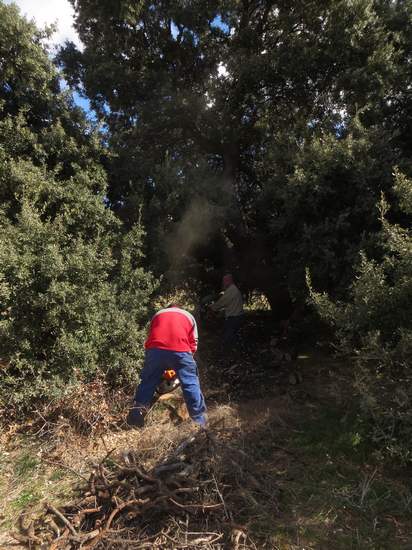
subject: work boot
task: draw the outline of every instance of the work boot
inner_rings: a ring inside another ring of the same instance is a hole
[[[142,428],[144,427],[144,415],[142,411],[142,408],[133,403],[133,405],[129,410],[128,415],[126,421],[128,425],[133,427]]]

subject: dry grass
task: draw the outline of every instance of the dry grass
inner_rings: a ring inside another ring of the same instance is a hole
[[[76,460],[70,456],[70,466],[65,462],[64,467],[86,479],[86,471],[103,472],[101,478],[93,477],[93,482],[83,483],[82,495],[75,504],[61,506],[60,511],[46,505],[48,512],[22,526],[16,538],[28,545],[38,544],[39,548],[120,548],[130,547],[143,548],[200,548],[221,549],[230,544],[234,548],[260,548],[263,541],[255,542],[249,531],[250,524],[277,510],[275,488],[264,473],[258,471],[245,450],[246,442],[242,437],[241,422],[235,407],[217,405],[210,413],[210,430],[201,430],[189,421],[175,425],[159,410],[153,412],[145,428],[100,437],[100,445],[84,447]],[[90,489],[101,483],[117,487],[117,494]],[[135,491],[143,489],[150,497],[149,502],[136,500]],[[129,472],[132,466],[144,473],[143,481],[134,471],[127,478],[125,471]],[[96,510],[85,517],[82,511],[86,508]],[[156,480],[147,488],[146,476]],[[50,528],[51,520],[58,528]],[[172,461],[172,472],[167,471]],[[68,522],[65,531],[64,519]]]
[[[226,405],[227,393],[208,388],[206,395],[210,408],[210,422],[216,426],[208,437],[199,437],[198,446],[191,446],[183,461],[194,468],[190,478],[185,478],[186,488],[201,487],[201,491],[179,497],[180,505],[222,504],[214,510],[200,509],[193,513],[170,502],[160,510],[147,509],[147,515],[133,521],[131,531],[126,516],[135,509],[127,509],[115,517],[110,528],[128,530],[109,534],[112,540],[95,540],[98,548],[134,548],[195,548],[252,548],[276,550],[408,550],[412,548],[411,531],[412,500],[407,471],[394,473],[375,461],[369,450],[361,444],[350,417],[350,388],[346,381],[347,371],[336,367],[336,363],[322,355],[309,353],[303,357],[301,367],[305,382],[295,387],[273,387],[273,394],[257,399],[241,399]],[[6,455],[2,455],[0,466],[1,479],[0,494],[4,508],[0,531],[10,531],[17,516],[22,513],[27,525],[30,517],[43,518],[46,504],[51,504],[73,521],[78,510],[67,505],[82,502],[92,470],[102,461],[112,481],[129,460],[149,473],[172,456],[179,444],[197,433],[191,422],[178,422],[170,418],[169,411],[160,403],[153,409],[143,430],[128,430],[123,422],[129,401],[128,391],[120,395],[106,396],[106,405],[98,410],[100,417],[80,394],[57,415],[38,417],[28,426],[9,429]],[[83,529],[75,527],[82,534],[95,527],[86,522]],[[55,522],[63,534],[64,525],[54,516]],[[73,548],[79,547],[79,542],[68,540]],[[173,476],[166,484],[173,491]],[[0,548],[10,548],[0,538]],[[108,459],[102,460],[113,449]]]

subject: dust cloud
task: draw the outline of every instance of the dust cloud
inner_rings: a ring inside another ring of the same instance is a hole
[[[197,197],[192,201],[181,219],[166,239],[166,248],[172,270],[177,269],[193,250],[195,247],[206,243],[210,235],[218,229],[222,217],[223,209],[209,203],[206,199]]]

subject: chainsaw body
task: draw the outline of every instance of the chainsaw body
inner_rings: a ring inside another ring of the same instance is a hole
[[[180,382],[175,371],[171,369],[163,372],[162,379],[157,388],[156,392],[159,396],[168,393],[172,392],[180,386]]]

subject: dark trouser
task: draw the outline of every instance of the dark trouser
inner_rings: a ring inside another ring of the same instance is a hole
[[[165,370],[171,369],[175,370],[180,382],[185,402],[187,406],[190,417],[197,423],[203,426],[207,423],[205,415],[206,409],[205,401],[200,388],[197,366],[192,354],[188,352],[180,352],[158,349],[147,349],[145,355],[145,362],[141,374],[141,381],[137,388],[134,401],[134,406],[135,414],[143,417],[144,413],[150,406],[156,389],[162,378],[162,375]]]
[[[243,320],[243,315],[228,317],[225,319],[224,330],[224,345],[226,349],[230,349],[234,344],[240,328],[242,324]]]

